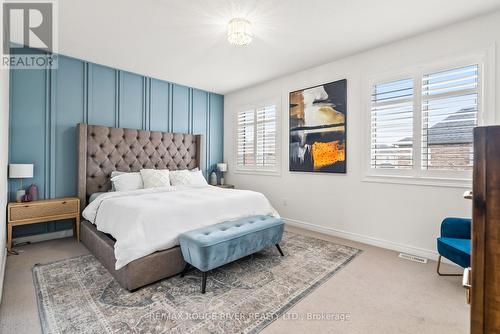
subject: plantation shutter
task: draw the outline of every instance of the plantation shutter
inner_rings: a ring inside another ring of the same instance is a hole
[[[422,75],[422,169],[437,170],[441,169],[452,170],[471,170],[473,162],[473,127],[477,125],[479,90],[478,79],[479,65],[472,65]]]
[[[276,105],[272,105],[256,109],[256,166],[264,168],[273,168],[276,164]]]
[[[372,86],[371,103],[371,157],[370,162],[371,168],[380,169],[411,169],[413,165],[413,78],[394,81],[376,84]]]
[[[253,109],[248,111],[243,111],[238,113],[237,118],[237,165],[241,167],[251,166],[255,165],[255,156],[254,152],[255,138],[255,113]]]

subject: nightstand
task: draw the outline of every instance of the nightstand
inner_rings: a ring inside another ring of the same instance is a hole
[[[57,199],[41,200],[29,202],[13,203],[9,203],[7,207],[8,225],[8,234],[7,247],[10,252],[12,248],[12,228],[15,226],[32,224],[67,219],[75,219],[75,224],[73,228],[74,236],[79,242],[80,226],[80,202],[79,198],[59,198]]]
[[[236,187],[233,185],[227,184],[223,184],[225,185],[216,185],[216,187],[222,188],[233,189]]]

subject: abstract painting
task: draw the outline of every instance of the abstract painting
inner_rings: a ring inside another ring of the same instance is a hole
[[[346,173],[346,149],[347,81],[346,79],[292,92],[289,97],[290,143],[290,171],[311,172]]]

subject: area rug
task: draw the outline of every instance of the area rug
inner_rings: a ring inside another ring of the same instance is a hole
[[[184,277],[172,277],[145,287],[133,293],[123,290],[94,256],[88,255],[35,266],[33,273],[42,328],[45,333],[256,333],[285,313],[295,304],[331,277],[361,252],[357,249],[294,233],[286,232],[281,246],[286,256],[280,257],[277,249],[273,247],[209,272],[206,295],[200,293],[201,273],[194,268]]]

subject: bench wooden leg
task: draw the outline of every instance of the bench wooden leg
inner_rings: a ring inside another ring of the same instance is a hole
[[[275,245],[279,252],[281,256],[284,256],[284,254],[282,250],[279,245],[280,244],[277,244]]]
[[[186,263],[186,264],[183,270],[180,275],[180,277],[184,277],[187,272],[191,266],[189,263]]]
[[[205,294],[206,288],[207,272],[203,272],[202,275],[202,285],[201,290],[202,294]]]

